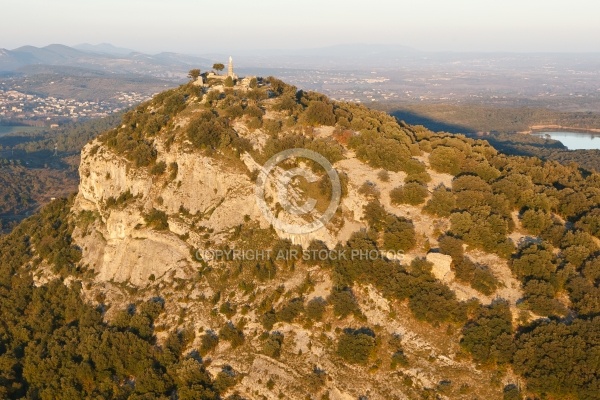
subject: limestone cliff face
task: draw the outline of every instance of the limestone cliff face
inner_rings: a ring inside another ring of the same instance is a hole
[[[152,175],[146,168],[137,168],[128,160],[116,154],[97,140],[83,148],[80,170],[81,181],[74,209],[76,214],[86,210],[98,216],[90,232],[76,231],[76,239],[83,251],[84,263],[98,272],[98,279],[104,281],[128,282],[137,286],[144,286],[150,277],[159,278],[171,271],[182,275],[193,266],[194,262],[190,249],[206,249],[198,228],[211,233],[211,237],[217,244],[227,243],[227,237],[234,228],[250,220],[258,222],[261,228],[268,228],[269,224],[259,208],[255,198],[255,184],[249,176],[261,166],[246,152],[242,157],[243,162],[233,167],[213,157],[185,151],[179,145],[166,151],[158,142],[159,156],[157,162],[164,161],[166,165],[178,165],[169,177]],[[366,200],[356,192],[360,183],[351,181],[349,195],[342,201],[343,219],[340,226],[300,235],[276,230],[278,236],[306,248],[312,240],[319,240],[331,247],[349,238],[352,233],[366,225],[360,222]],[[168,229],[159,231],[146,227],[144,216],[154,208],[168,215]],[[109,199],[117,199],[128,193],[129,199],[112,206]],[[270,188],[267,195],[275,195],[274,188]],[[353,166],[341,165],[340,170]]]
[[[158,278],[170,270],[181,271],[192,262],[190,254],[190,245],[177,236],[193,233],[193,229],[180,218],[169,218],[169,229],[158,231],[145,227],[144,215],[154,208],[162,211],[169,216],[178,216],[182,213],[201,216],[203,226],[219,235],[244,222],[244,216],[258,218],[257,206],[250,200],[253,193],[253,186],[247,174],[230,170],[210,158],[178,151],[162,152],[160,161],[177,164],[177,170],[168,181],[152,175],[143,168],[136,168],[127,160],[117,155],[98,142],[92,142],[83,149],[80,170],[81,181],[74,212],[90,211],[99,216],[90,235],[80,234],[77,238],[83,250],[84,261],[98,273],[101,280],[129,281],[135,285],[144,285],[152,274]],[[117,199],[128,191],[132,198],[122,205],[106,206],[109,198]]]

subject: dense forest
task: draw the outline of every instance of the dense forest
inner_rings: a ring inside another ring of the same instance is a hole
[[[7,231],[30,213],[48,202],[53,198],[64,197],[76,191],[79,180],[77,172],[80,151],[85,144],[102,132],[114,126],[120,121],[121,114],[102,119],[73,123],[57,129],[50,129],[32,133],[15,133],[0,137],[0,232]]]
[[[546,108],[487,106],[475,104],[398,104],[391,102],[378,104],[377,107],[386,111],[412,125],[424,125],[434,131],[443,131],[467,134],[481,132],[493,132],[506,133],[527,132],[531,130],[533,126],[552,125],[583,129],[600,128],[600,114],[589,112],[565,112]]]
[[[20,133],[16,131],[13,133],[0,137],[0,150],[2,157],[7,158],[9,154],[16,159],[24,160],[30,158],[45,156],[57,150],[57,155],[60,157],[79,153],[84,145],[97,135],[117,125],[122,120],[122,114],[118,113],[107,117],[79,122],[73,122],[62,127],[43,130],[30,133]]]

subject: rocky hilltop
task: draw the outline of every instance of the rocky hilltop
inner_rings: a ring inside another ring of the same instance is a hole
[[[337,102],[313,92],[304,92],[273,77],[247,80],[244,85],[217,79],[206,83],[194,82],[161,94],[125,115],[121,126],[103,134],[83,148],[79,191],[68,209],[67,247],[79,256],[50,258],[40,253],[45,240],[33,238],[31,251],[36,262],[33,275],[38,287],[59,278],[71,287],[76,282],[85,301],[99,309],[106,323],[140,334],[133,321],[147,304],[160,302],[163,312],[149,319],[156,346],[170,346],[173,333],[187,338],[180,348],[181,354],[195,354],[209,374],[220,397],[289,399],[520,398],[525,394],[593,398],[599,393],[598,364],[600,249],[600,175],[531,158],[510,157],[500,154],[486,142],[407,125],[388,115],[356,104]],[[182,389],[172,389],[171,398],[206,398],[210,396],[184,397]],[[132,394],[140,390],[133,375],[127,384]]]

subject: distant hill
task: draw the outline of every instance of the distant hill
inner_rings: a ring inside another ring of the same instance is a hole
[[[32,46],[25,46],[12,50],[4,50],[5,53],[13,63],[6,65],[4,58],[0,58],[0,70],[13,70],[24,66],[40,64],[57,65],[57,64],[68,65],[76,62],[84,58],[90,58],[87,54],[66,46],[56,44],[40,48]]]
[[[178,82],[183,79],[162,79],[158,76],[150,76],[137,73],[117,73],[95,69],[65,66],[32,65],[23,67],[18,71],[25,76],[18,78],[13,78],[13,84],[19,86],[22,91],[44,97],[50,96],[61,98],[76,99],[80,101],[111,101],[120,92],[137,92],[148,96],[161,91],[166,87],[172,85],[174,81]]]
[[[115,55],[128,55],[136,51],[126,48],[117,47],[113,45],[108,43],[104,43],[95,45],[87,43],[83,43],[72,47],[78,50],[90,53],[102,54]]]
[[[190,68],[207,68],[212,65],[212,61],[204,58],[174,53],[162,53],[155,55],[150,55],[119,48],[109,44],[91,45],[86,44],[80,45],[75,48],[57,44],[54,44],[40,48],[32,46],[25,46],[12,50],[0,49],[0,73],[17,72],[26,67],[34,65],[77,67],[100,70],[107,72],[126,73],[132,73],[163,77],[170,75],[185,75]]]

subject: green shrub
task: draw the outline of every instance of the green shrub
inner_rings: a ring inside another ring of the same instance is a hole
[[[246,127],[251,130],[253,131],[254,130],[259,129],[263,126],[263,122],[262,119],[255,117],[251,117],[246,124]]]
[[[263,120],[263,125],[264,131],[268,134],[272,136],[274,136],[281,132],[282,128],[282,122],[278,120],[266,119]]]
[[[350,288],[346,288],[342,289],[334,288],[328,298],[328,302],[333,305],[333,311],[336,316],[340,318],[344,318],[351,314],[360,315],[360,309],[356,300],[355,296]]]
[[[414,225],[410,220],[392,215],[388,215],[386,219],[386,224],[384,229],[383,240],[385,250],[402,251],[406,252],[414,248],[416,244],[416,235]]]
[[[277,314],[277,320],[290,323],[304,311],[304,302],[302,298],[295,298],[290,300],[287,304],[285,304],[282,308]]]
[[[368,204],[364,206],[364,217],[370,229],[378,232],[383,230],[386,224],[386,217],[389,215],[385,209],[378,200],[371,200]]]
[[[520,391],[517,385],[513,384],[509,384],[504,387],[503,392],[503,400],[521,400],[522,396]]]
[[[600,289],[597,285],[595,286],[583,278],[573,278],[568,284],[569,295],[571,300],[570,308],[576,311],[580,317],[591,317],[600,314]]]
[[[521,279],[536,279],[551,280],[557,269],[557,261],[553,251],[553,247],[547,243],[537,244],[534,243],[522,248],[518,254],[512,261],[512,268],[514,273]]]
[[[361,186],[358,191],[361,194],[371,200],[378,199],[380,196],[380,191],[375,183],[374,183],[370,181],[365,181]]]
[[[385,170],[380,170],[377,175],[378,177],[381,182],[388,182],[390,181],[390,177],[389,172]]]
[[[455,212],[450,215],[451,228],[450,232],[454,236],[462,239],[468,244],[474,247],[482,249],[487,252],[495,253],[501,257],[508,259],[515,250],[512,240],[508,235],[513,226],[511,216],[490,213],[492,207],[479,205],[470,211]],[[467,192],[459,192],[462,194],[467,194]],[[475,196],[471,200],[476,200]]]
[[[302,116],[305,122],[310,125],[319,125],[334,126],[336,121],[335,115],[333,111],[333,105],[326,103],[322,101],[311,101]]]
[[[530,209],[530,210],[525,211],[521,217],[522,226],[531,234],[538,236],[544,231],[549,228],[553,225],[553,221],[551,215],[543,211],[539,210],[534,210]]]
[[[414,284],[413,292],[409,299],[409,307],[417,319],[432,323],[447,322],[463,322],[466,318],[466,310],[463,304],[458,301],[454,292],[445,285],[437,281],[431,281],[427,276],[425,279],[419,278]]]
[[[230,319],[235,315],[237,311],[237,307],[229,302],[225,302],[220,306],[219,311],[220,313],[225,315],[226,317]]]
[[[273,108],[276,111],[286,111],[289,113],[293,113],[298,107],[302,108],[297,102],[296,98],[295,93],[290,93],[287,95],[282,95],[274,105]]]
[[[291,94],[295,95],[297,91],[296,87],[288,84],[281,80],[272,76],[266,77],[266,82],[271,85],[271,89],[278,95],[287,94]]]
[[[486,182],[478,176],[472,175],[463,175],[454,179],[452,183],[452,189],[454,192],[469,191],[492,192],[492,187]]]
[[[156,149],[149,143],[145,142],[141,142],[134,148],[128,153],[131,160],[135,163],[136,167],[144,167],[150,165],[156,158]]]
[[[390,192],[390,198],[392,202],[396,204],[400,204],[419,205],[423,203],[427,197],[429,193],[427,187],[419,183],[413,182],[412,183],[408,183],[401,187],[397,187]]]
[[[153,208],[149,213],[144,216],[144,219],[148,227],[157,230],[166,230],[169,228],[168,219],[166,213],[160,210]]]
[[[600,237],[600,208],[595,208],[590,211],[586,213],[577,221],[576,226],[578,228],[584,230],[584,231],[597,237]]]
[[[438,172],[450,174],[456,176],[461,172],[465,157],[461,151],[453,147],[439,146],[434,149],[430,154],[429,159],[431,167]]]
[[[427,172],[423,171],[424,172],[420,172],[412,174],[407,175],[404,180],[405,183],[414,183],[425,184],[431,181],[431,177]]]
[[[101,140],[108,146],[134,163],[136,167],[145,167],[153,164],[156,159],[157,153],[150,138],[159,133],[161,129],[174,119],[174,117],[186,108],[189,94],[199,89],[191,84],[161,93],[149,102],[144,103],[134,110],[127,113],[123,116],[122,126],[101,136]]]
[[[210,111],[205,111],[189,122],[186,133],[188,138],[196,148],[214,150],[219,149],[232,148],[241,151],[250,151],[252,146],[249,140],[241,137],[231,128],[227,119],[219,116]]]
[[[589,282],[595,282],[600,281],[600,255],[592,258],[586,262],[582,269],[583,274]]]
[[[270,310],[261,316],[260,320],[262,325],[266,330],[270,330],[273,328],[274,324],[278,322],[278,317],[274,310]]]
[[[244,110],[244,114],[252,118],[256,118],[262,120],[263,117],[265,113],[260,107],[251,104],[247,106]],[[277,121],[272,121],[275,122]]]
[[[166,164],[164,161],[160,161],[153,166],[151,170],[151,174],[156,175],[162,175],[166,170]]]
[[[244,115],[244,111],[243,107],[239,104],[234,104],[226,108],[224,114],[228,117],[232,119],[236,119],[241,117]]]
[[[214,149],[224,145],[228,144],[230,137],[229,127],[226,121],[220,118],[209,111],[205,111],[188,123],[187,131],[187,135],[192,144],[198,148],[210,148]]]
[[[279,332],[271,332],[263,342],[263,354],[269,357],[274,358],[279,358],[281,353],[281,349],[283,344],[284,339],[284,335]]]
[[[454,269],[457,280],[467,283],[473,288],[486,295],[490,295],[495,292],[499,284],[499,282],[488,267],[475,263],[467,257],[463,257],[461,260],[454,263]]]
[[[271,280],[275,278],[277,273],[277,266],[271,260],[267,260],[264,264],[259,263],[255,265],[254,270],[255,275],[260,281],[264,281]]]
[[[451,256],[455,262],[459,262],[463,258],[464,254],[464,242],[460,239],[447,235],[443,235],[438,241],[441,253]]]
[[[219,337],[211,330],[207,330],[202,337],[201,341],[201,345],[199,351],[202,356],[204,356],[217,347],[219,341]]]
[[[187,329],[168,334],[161,346],[157,346],[154,328],[156,320],[163,311],[163,301],[156,299],[115,311],[115,316],[107,321],[104,314],[104,304],[100,307],[83,300],[79,264],[81,250],[74,246],[71,238],[73,227],[70,211],[73,200],[57,199],[17,226],[11,234],[0,235],[0,275],[2,320],[0,397],[8,399],[18,398],[78,399],[91,398],[166,398],[176,394],[181,398],[219,398],[211,377],[202,362],[189,356],[188,347],[194,338]],[[42,285],[36,285],[31,271],[33,254],[37,256],[43,247],[45,260],[57,279],[52,279]],[[104,303],[105,297],[100,295],[94,300]],[[67,275],[70,281],[69,287],[64,284]],[[135,385],[119,384],[135,381]]]
[[[403,367],[407,367],[409,364],[407,356],[406,356],[402,350],[399,350],[394,353],[391,358],[391,363],[390,367],[391,369],[395,369],[399,366]]]
[[[179,168],[177,162],[173,162],[169,164],[170,173],[169,175],[169,179],[170,181],[174,181],[177,177]]]
[[[230,321],[222,327],[219,331],[219,339],[221,339],[230,342],[233,348],[237,347],[243,344],[245,339],[243,332],[235,327],[235,325]]]
[[[105,205],[107,209],[108,208],[121,207],[125,205],[131,200],[134,198],[133,194],[131,193],[129,189],[126,191],[121,193],[117,198],[111,197],[107,198]]]
[[[423,209],[427,213],[441,217],[449,217],[456,206],[456,201],[453,193],[443,185],[440,185],[434,189],[431,197]]]
[[[327,373],[323,370],[315,366],[312,371],[313,372],[306,377],[306,383],[307,387],[312,388],[313,391],[317,391],[325,385],[327,381]],[[324,400],[328,399],[328,395],[323,395],[320,400]]]
[[[556,290],[551,283],[543,280],[532,279],[526,282],[523,288],[525,301],[531,311],[539,315],[546,316],[564,316],[567,311],[566,307],[558,300],[555,298]]]
[[[306,313],[307,317],[313,320],[318,321],[322,319],[327,303],[323,298],[319,297],[315,297],[308,302],[306,308]]]
[[[224,392],[237,384],[239,379],[241,378],[230,365],[225,365],[222,369],[217,375],[215,379],[214,384],[215,388],[220,392]]]
[[[374,354],[377,344],[375,333],[370,328],[362,328],[358,329],[346,328],[343,332],[338,341],[337,351],[337,355],[349,362],[355,364],[366,364]]]

